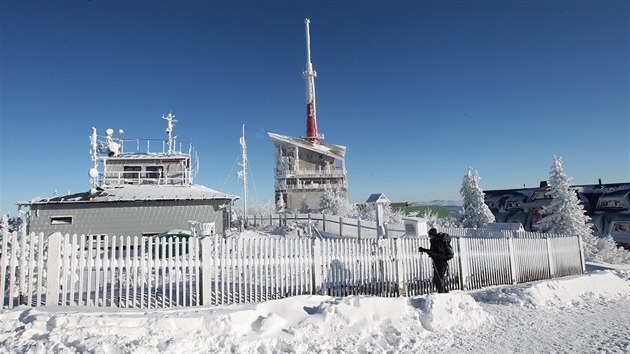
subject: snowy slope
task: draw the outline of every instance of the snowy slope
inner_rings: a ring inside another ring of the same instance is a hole
[[[456,292],[405,298],[383,298],[364,296],[337,298],[322,296],[302,296],[260,303],[188,309],[160,310],[123,310],[70,307],[19,308],[0,312],[0,348],[12,353],[70,352],[131,353],[178,352],[299,353],[322,352],[372,353],[391,352],[411,353],[424,352],[475,352],[496,353],[517,352],[630,353],[630,270],[612,270],[590,266],[589,274],[513,286],[493,287],[471,292]]]

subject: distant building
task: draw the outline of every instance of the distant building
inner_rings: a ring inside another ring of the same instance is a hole
[[[591,217],[595,232],[601,235],[612,235],[615,240],[626,247],[630,247],[630,183],[604,184],[600,183],[591,185],[576,185],[572,187],[584,208],[585,214]],[[541,219],[541,210],[552,202],[552,197],[547,190],[547,181],[542,181],[538,188],[525,188],[498,190],[485,190],[485,202],[493,213],[497,222],[506,223],[521,223],[526,231],[533,231],[534,224]]]
[[[306,37],[307,59],[306,69],[302,76],[306,81],[306,96],[307,128],[305,137],[293,137],[272,133],[268,133],[276,149],[275,186],[275,195],[276,205],[281,197],[287,208],[294,211],[315,211],[320,209],[320,201],[324,191],[328,188],[334,188],[338,190],[341,196],[345,198],[347,193],[347,184],[345,162],[345,146],[321,143],[322,136],[318,134],[317,127],[315,95],[315,79],[317,75],[313,68],[310,57],[310,40],[309,25],[310,21],[306,18]]]
[[[171,136],[175,116],[170,114],[165,118],[168,122],[168,139],[122,140],[122,130],[118,139],[112,137],[113,131],[109,128],[104,139],[99,140],[93,127],[91,139],[91,150],[93,165],[89,172],[93,187],[87,192],[44,198],[39,198],[17,203],[20,209],[27,210],[28,231],[48,235],[54,232],[60,232],[64,234],[152,236],[173,230],[189,230],[189,222],[198,222],[210,225],[218,235],[229,229],[232,205],[238,197],[219,192],[203,186],[193,184],[196,163],[192,143],[186,143],[184,150]],[[157,151],[150,151],[157,146]],[[99,172],[99,162],[102,168]]]

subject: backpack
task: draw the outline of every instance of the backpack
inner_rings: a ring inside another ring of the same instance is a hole
[[[443,246],[445,259],[446,261],[450,260],[454,257],[454,253],[453,249],[451,245],[451,236],[446,233],[442,233],[438,234],[438,239],[442,242]]]

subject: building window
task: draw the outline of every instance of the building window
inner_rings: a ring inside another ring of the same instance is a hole
[[[54,216],[50,218],[51,221],[51,225],[68,225],[72,224],[73,220],[73,217],[71,216]]]
[[[124,171],[123,178],[128,179],[136,179],[140,177],[141,167],[142,166],[124,166]]]
[[[161,166],[147,166],[146,169],[146,178],[153,179],[158,179],[162,177],[163,175],[163,167]]]

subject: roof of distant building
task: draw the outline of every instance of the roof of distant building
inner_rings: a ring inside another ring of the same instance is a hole
[[[86,203],[109,202],[146,201],[169,200],[214,200],[218,199],[233,200],[239,199],[238,196],[230,195],[211,189],[201,185],[183,186],[171,185],[164,186],[146,185],[123,185],[123,186],[104,188],[98,188],[85,192],[47,198],[36,198],[29,201],[17,202],[18,205],[52,204],[59,203]]]
[[[274,145],[281,142],[293,145],[329,156],[339,159],[344,159],[345,155],[346,147],[344,146],[332,144],[322,144],[324,143],[317,144],[305,139],[296,137],[292,137],[269,132],[268,135],[273,140]]]

